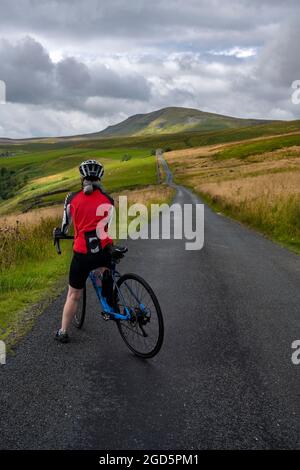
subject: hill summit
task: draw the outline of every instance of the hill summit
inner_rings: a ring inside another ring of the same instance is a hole
[[[117,124],[108,127],[102,131],[95,133],[100,137],[137,136],[142,136],[183,132],[190,131],[213,131],[231,129],[262,124],[269,122],[265,120],[236,118],[213,113],[205,112],[196,109],[179,107],[168,107],[159,110],[144,114],[136,114]]]

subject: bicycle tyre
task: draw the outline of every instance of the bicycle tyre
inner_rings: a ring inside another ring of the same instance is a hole
[[[129,323],[129,321],[121,320],[116,321],[119,332],[123,340],[129,349],[136,355],[143,358],[151,358],[158,354],[162,346],[164,337],[164,325],[163,318],[160,306],[157,298],[154,292],[148,283],[144,279],[137,275],[132,273],[128,273],[120,277],[117,283],[120,290],[126,281],[131,281],[136,283],[143,287],[138,289],[144,289],[147,293],[153,304],[154,310],[157,317],[158,331],[157,338],[154,345],[148,351],[143,351],[140,349],[129,340],[125,333],[125,329],[124,328],[126,323]],[[120,311],[119,301],[117,298],[118,293],[116,289],[114,293],[116,309]],[[152,312],[151,314],[150,321],[152,317]],[[147,325],[143,325],[144,328]]]

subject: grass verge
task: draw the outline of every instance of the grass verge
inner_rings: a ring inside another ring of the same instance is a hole
[[[255,229],[274,241],[296,253],[300,254],[300,198],[295,196],[290,196],[284,199],[273,200],[271,204],[265,197],[259,201],[245,201],[240,204],[229,202],[206,192],[197,191],[204,201],[217,212],[221,212],[227,216],[238,220],[249,227]]]
[[[71,245],[66,248],[61,256],[56,255],[51,238],[51,233],[54,226],[58,224],[59,219],[55,217],[41,218],[33,224],[23,222],[15,225],[8,225],[8,221],[1,227],[0,266],[0,338],[10,346],[30,327],[38,307],[32,311],[32,305],[39,301],[43,304],[58,291],[58,280],[66,274],[71,252]]]
[[[206,148],[183,151],[166,154],[166,158],[174,172],[176,182],[190,187],[204,199],[212,208],[229,216],[262,233],[268,237],[295,252],[300,254],[300,148],[297,136],[288,137],[284,136],[282,138],[266,139],[252,143],[238,144],[210,149]]]

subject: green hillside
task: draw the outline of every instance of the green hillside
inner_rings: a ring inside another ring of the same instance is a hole
[[[110,149],[100,150],[72,147],[67,149],[44,151],[39,150],[28,152],[0,160],[0,215],[18,211],[24,212],[34,208],[49,206],[58,203],[63,203],[66,193],[79,188],[79,179],[78,166],[80,162],[90,157],[98,159],[105,165],[105,174],[103,180],[105,188],[109,191],[114,191],[122,189],[132,189],[156,182],[155,156],[151,156],[150,152],[144,149],[120,149],[114,150]],[[125,155],[129,160],[124,160]],[[7,182],[9,189],[9,194],[7,188]]]
[[[104,163],[107,171],[104,183],[108,190],[112,191],[126,187],[136,187],[151,183],[155,180],[154,169],[154,159],[155,149],[161,148],[165,151],[185,149],[209,145],[231,143],[233,147],[228,147],[219,152],[218,158],[223,159],[235,157],[237,153],[239,157],[258,152],[258,145],[265,151],[298,144],[300,131],[300,120],[287,122],[273,122],[234,129],[225,129],[214,131],[193,131],[168,134],[159,133],[151,135],[125,136],[100,138],[94,135],[64,138],[30,139],[0,142],[0,214],[7,214],[17,210],[22,212],[34,207],[40,207],[62,202],[66,191],[76,189],[78,182],[77,172],[78,164],[85,158],[96,158]],[[245,144],[233,145],[236,142],[246,140]],[[124,161],[124,156],[130,155],[130,161]],[[249,143],[249,139],[261,139],[261,142],[253,141]],[[241,120],[245,124],[250,122]],[[291,134],[286,137],[282,134]],[[149,169],[151,174],[149,179]]]
[[[228,129],[234,129],[242,127],[264,124],[269,121],[250,119],[242,119],[205,112],[195,109],[176,107],[169,107],[145,114],[140,114],[132,116],[122,122],[107,128],[97,134],[101,137],[132,136],[145,136],[159,134],[169,134],[190,131],[214,131]]]

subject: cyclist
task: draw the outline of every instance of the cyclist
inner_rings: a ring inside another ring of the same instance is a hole
[[[87,160],[80,164],[79,169],[82,187],[80,191],[68,194],[65,200],[63,218],[61,228],[54,229],[54,237],[62,237],[68,233],[69,227],[73,220],[74,230],[74,237],[73,256],[70,267],[69,276],[69,289],[63,311],[61,327],[56,333],[55,339],[62,343],[66,343],[70,340],[67,331],[77,310],[82,293],[84,287],[90,271],[99,268],[102,274],[102,293],[110,304],[112,300],[112,280],[110,275],[112,239],[108,235],[108,227],[113,215],[114,203],[113,199],[103,191],[100,182],[104,172],[103,165],[95,160]]]

